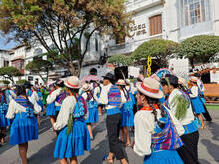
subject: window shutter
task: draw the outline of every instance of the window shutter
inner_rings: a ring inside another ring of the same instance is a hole
[[[159,15],[153,16],[149,18],[149,24],[150,32],[150,36],[158,34],[161,34],[162,32],[162,16],[160,13]]]

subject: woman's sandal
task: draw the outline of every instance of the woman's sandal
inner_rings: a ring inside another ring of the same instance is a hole
[[[110,155],[108,154],[106,154],[103,159],[103,161],[105,161],[109,164],[113,164],[114,162],[115,157],[113,155],[113,158],[111,160],[108,156]]]

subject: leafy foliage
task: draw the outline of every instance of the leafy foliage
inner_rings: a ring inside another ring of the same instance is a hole
[[[131,58],[134,60],[138,60],[137,61],[145,58],[146,60],[149,55],[154,58],[158,60],[154,61],[152,62],[158,62],[155,64],[162,65],[167,65],[167,62],[168,60],[175,51],[178,45],[178,43],[169,40],[159,39],[155,39],[145,42],[141,45],[131,54]]]
[[[51,62],[46,60],[41,59],[37,59],[35,60],[34,60],[31,62],[27,64],[25,68],[33,74],[35,74],[39,75],[44,82],[45,82],[44,78],[42,76],[42,72],[46,72],[47,74],[47,80],[48,78],[48,73],[51,68],[52,70],[52,66],[53,67]]]
[[[209,60],[215,56],[219,51],[219,36],[201,35],[197,36],[195,36],[187,39],[181,42],[181,43],[179,46],[177,51],[179,56],[182,57],[184,56],[185,57],[189,59],[192,65],[193,65],[194,62],[200,62],[204,63],[209,62]]]
[[[184,97],[180,95],[176,95],[173,100],[171,104],[169,105],[174,106],[175,106],[176,109],[175,116],[178,120],[185,118],[187,110],[189,103]]]
[[[10,84],[10,81],[6,80],[0,80],[0,83],[2,83],[6,85]]]
[[[131,23],[130,14],[126,12],[124,0],[15,0],[1,0],[0,7],[0,28],[5,34],[14,33],[18,41],[30,43],[41,43],[50,55],[57,55],[60,59],[56,60],[60,66],[67,67],[72,74],[76,74],[79,73],[85,56],[89,46],[90,39],[94,33],[105,34],[112,34],[121,38],[125,35],[128,35],[129,25]],[[48,40],[52,41],[52,47],[48,44]],[[80,69],[77,73],[76,67]],[[54,47],[57,50],[54,54]]]
[[[7,78],[12,81],[13,84],[14,82],[13,77],[20,76],[22,75],[20,71],[16,68],[11,66],[7,67],[4,67],[0,68],[0,76],[4,76],[2,77]]]
[[[52,68],[52,63],[46,60],[40,59],[36,59],[38,60],[33,60],[33,61],[27,64],[25,68],[29,71],[33,73],[44,72],[45,72],[50,68]]]
[[[18,80],[16,83],[16,84],[21,85],[25,83],[26,81],[27,83],[27,80],[21,79],[22,80]]]
[[[121,54],[113,56],[108,59],[108,62],[112,64],[120,65],[120,64],[124,66],[132,65],[133,64],[133,60],[129,57],[131,56],[122,55],[124,54]]]

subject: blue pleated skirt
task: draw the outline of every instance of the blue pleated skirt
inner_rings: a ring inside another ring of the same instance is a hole
[[[44,110],[44,107],[42,101],[40,100],[36,102],[38,103],[38,104],[41,108],[41,112],[45,111]]]
[[[88,108],[89,112],[89,115],[85,122],[88,123],[94,123],[98,122],[99,118],[98,108],[96,107],[92,108]]]
[[[7,111],[0,111],[0,127],[5,127],[10,126],[10,120],[7,119],[6,116]]]
[[[90,136],[85,122],[84,121],[76,120],[78,121],[74,121],[72,130],[71,131],[69,135],[67,137],[67,127],[63,128],[60,132],[57,139],[55,147],[54,156],[56,158],[62,159],[65,158],[71,158],[71,157],[84,155],[84,150],[89,151],[90,149]]]
[[[17,113],[13,122],[11,126],[10,133],[10,145],[22,144],[27,142],[31,140],[35,140],[38,139],[38,126],[37,119],[34,115],[34,117],[28,117],[27,118],[26,113]]]
[[[133,105],[131,101],[130,101],[126,103],[125,103],[121,109],[121,127],[130,127],[134,126],[134,116],[133,109]]]
[[[46,116],[55,116],[56,115],[55,104],[56,103],[52,103],[47,105]]]
[[[176,150],[164,150],[162,151],[154,152],[150,155],[149,156],[145,156],[143,163],[144,164],[183,164],[183,162],[179,155],[178,154]]]
[[[204,105],[199,97],[195,97],[197,98],[192,98],[192,103],[195,113],[198,114],[205,113]]]

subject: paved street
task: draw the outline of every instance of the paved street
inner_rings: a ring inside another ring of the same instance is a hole
[[[56,137],[54,132],[49,131],[50,127],[49,119],[44,118],[41,123],[39,134],[39,140],[30,142],[29,145],[28,159],[30,164],[58,164],[58,160],[53,158],[53,152],[55,144]],[[200,131],[199,150],[199,157],[201,164],[215,164],[219,162],[219,110],[209,110],[213,118],[213,123],[207,125],[207,129]],[[108,145],[105,124],[105,116],[102,116],[99,123],[95,125],[94,130],[95,139],[92,143],[92,147],[91,151],[86,153],[83,157],[79,157],[79,163],[84,164],[101,164],[103,156],[108,152]],[[0,164],[19,164],[20,162],[17,146],[12,147],[8,145],[3,145],[5,146],[0,147]],[[142,159],[135,154],[131,148],[126,148],[128,159],[130,164],[142,164]],[[114,164],[119,164],[118,160]]]

